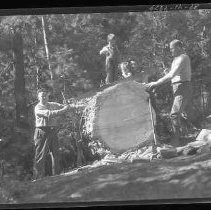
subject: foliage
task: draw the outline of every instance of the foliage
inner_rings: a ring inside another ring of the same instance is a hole
[[[106,42],[106,35],[111,32],[117,35],[119,48],[121,52],[121,59],[124,60],[130,58],[135,59],[138,63],[140,68],[148,73],[155,71],[162,71],[165,67],[170,68],[171,58],[168,48],[169,42],[175,38],[179,38],[185,43],[192,62],[193,72],[201,71],[198,67],[203,60],[210,57],[210,48],[211,44],[210,37],[210,10],[191,10],[189,11],[167,11],[145,12],[111,13],[73,14],[53,14],[45,15],[46,23],[46,32],[50,55],[50,61],[55,78],[56,92],[63,90],[66,84],[65,90],[69,96],[75,92],[79,92],[87,90],[93,87],[98,87],[104,76],[104,58],[99,55],[99,51]],[[24,56],[27,97],[29,102],[33,101],[35,97],[37,69],[40,83],[44,82],[49,79],[49,71],[45,54],[41,20],[41,16],[37,15],[29,15],[27,16],[8,16],[2,17],[0,25],[2,34],[11,34],[11,28],[20,28],[24,41]],[[1,70],[6,82],[14,78],[14,70],[9,65],[11,61],[11,50],[6,53],[1,53],[2,66]]]
[[[49,49],[51,69],[48,68],[48,61],[45,52],[41,16],[37,15],[2,16],[0,20],[0,49],[0,119],[1,123],[0,130],[0,138],[7,138],[11,143],[14,138],[13,134],[15,113],[14,81],[15,77],[14,64],[12,49],[12,31],[17,30],[20,32],[24,41],[24,60],[25,82],[27,105],[36,101],[36,90],[39,84],[46,82],[54,87],[54,93],[51,99],[59,102],[63,101],[61,90],[68,99],[77,96],[87,91],[93,90],[100,86],[101,80],[105,78],[104,63],[104,57],[99,55],[99,52],[106,43],[106,36],[110,33],[114,33],[118,38],[118,46],[120,50],[120,61],[131,59],[135,60],[138,65],[137,72],[143,71],[144,75],[150,75],[155,74],[157,78],[161,76],[164,69],[169,68],[172,60],[169,50],[168,45],[171,40],[175,38],[181,39],[185,43],[186,50],[191,59],[193,75],[194,92],[198,99],[197,105],[200,109],[201,104],[200,93],[200,79],[206,80],[204,89],[209,93],[211,92],[210,78],[211,38],[211,14],[210,10],[194,10],[184,11],[171,11],[112,13],[51,14],[45,15],[47,40]],[[167,84],[158,91],[159,96],[164,103],[163,107],[165,112],[169,111],[169,100],[166,95],[170,96],[170,86]],[[64,135],[61,138],[62,145],[70,145],[71,139]],[[32,129],[33,116],[31,113],[33,106],[28,106],[30,124]],[[210,106],[211,100],[207,99],[207,110]],[[50,80],[50,70],[54,76],[53,81]],[[69,153],[74,152],[74,146],[71,151],[69,147]]]

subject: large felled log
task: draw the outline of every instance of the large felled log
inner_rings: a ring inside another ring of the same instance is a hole
[[[99,92],[91,99],[87,107],[85,108],[83,116],[85,120],[84,127],[84,131],[88,134],[94,139],[100,140],[106,145],[114,152],[122,152],[134,147],[143,145],[150,144],[152,140],[152,127],[149,108],[148,99],[148,94],[146,93],[142,84],[134,81],[122,81]],[[155,119],[155,114],[153,110],[153,115]]]

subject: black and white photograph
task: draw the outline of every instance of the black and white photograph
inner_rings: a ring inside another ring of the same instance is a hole
[[[24,12],[0,12],[0,206],[26,205],[37,206],[65,203],[70,207],[77,206],[150,202],[156,201],[162,203],[168,202],[177,203],[185,199],[193,202],[201,199],[209,200],[211,196],[211,9],[210,4],[195,4],[151,5],[69,8],[43,10],[34,8],[34,10],[23,9]]]

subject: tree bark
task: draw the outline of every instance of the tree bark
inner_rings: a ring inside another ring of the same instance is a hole
[[[39,69],[36,57],[36,53],[34,49],[32,47],[31,51],[34,61],[36,65],[36,83],[37,89],[39,87],[39,83],[40,75]],[[36,47],[37,41],[36,40],[36,36],[34,39],[34,47]]]
[[[26,101],[25,94],[25,87],[24,68],[23,49],[23,40],[21,35],[20,32],[15,31],[14,33],[13,42],[14,59],[15,77],[14,87],[15,89],[16,111],[16,122],[18,127],[22,127],[28,120],[27,113]]]
[[[53,73],[51,67],[49,53],[49,49],[47,39],[45,25],[45,19],[42,15],[41,20],[42,20],[42,24],[43,36],[45,49],[47,61],[48,63],[48,68],[50,72],[50,75],[52,81],[53,79]]]

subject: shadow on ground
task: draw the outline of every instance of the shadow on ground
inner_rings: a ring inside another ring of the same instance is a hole
[[[167,160],[154,160],[151,162],[142,161],[134,163],[118,163],[111,165],[105,165],[94,168],[89,168],[79,171],[74,174],[64,174],[53,177],[46,177],[45,179],[30,183],[29,191],[19,199],[18,203],[37,203],[60,202],[106,201],[124,201],[137,200],[160,199],[198,198],[205,198],[210,196],[211,190],[211,154],[202,154],[193,156],[179,157]]]

